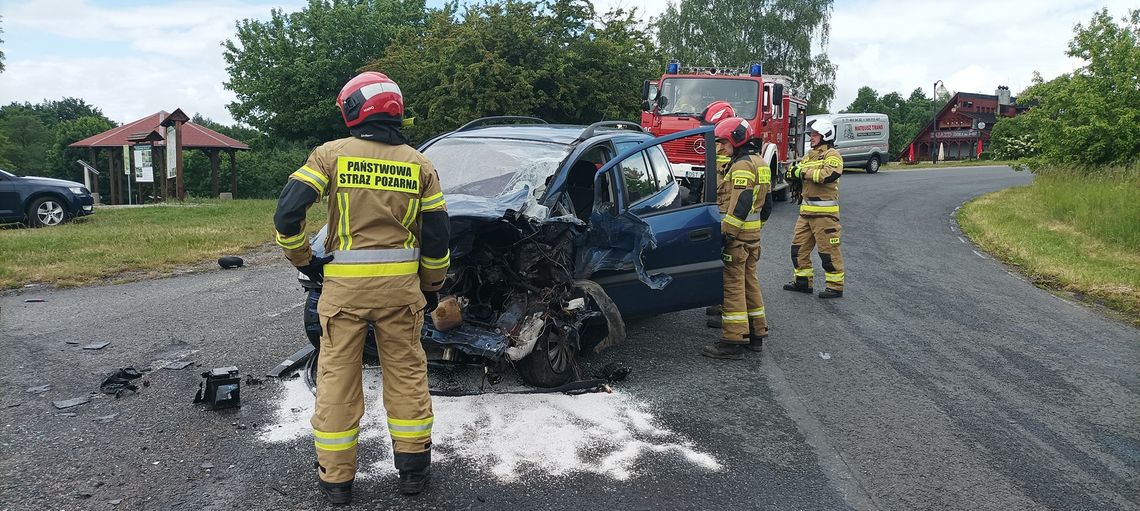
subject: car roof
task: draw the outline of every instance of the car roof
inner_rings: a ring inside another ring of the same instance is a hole
[[[440,138],[498,138],[553,143],[572,146],[585,141],[578,139],[588,127],[583,125],[563,124],[509,124],[477,127],[445,134]],[[652,137],[647,133],[639,133],[635,131],[612,128],[602,128],[594,133],[590,140],[609,135],[625,135],[642,136],[647,139]]]

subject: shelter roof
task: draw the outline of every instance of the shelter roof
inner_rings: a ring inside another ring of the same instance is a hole
[[[170,113],[161,111],[151,115],[70,144],[70,148],[84,148],[117,147],[134,143],[131,139],[135,135],[148,133],[153,131],[158,133],[163,139],[153,142],[155,146],[165,146],[165,129],[160,126]],[[200,125],[190,122],[184,122],[182,129],[182,148],[187,149],[218,149],[249,150],[249,146],[237,140]]]

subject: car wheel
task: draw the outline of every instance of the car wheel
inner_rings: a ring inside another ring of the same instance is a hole
[[[528,384],[545,388],[551,388],[563,385],[571,381],[577,375],[577,355],[579,346],[577,330],[571,328],[562,333],[558,327],[550,327],[538,341],[533,352],[519,362],[517,368],[522,379]]]
[[[865,169],[868,174],[873,174],[878,172],[880,168],[880,157],[877,155],[873,155],[866,164]]]
[[[55,226],[64,222],[67,218],[67,214],[62,202],[58,199],[54,197],[45,197],[35,200],[28,210],[28,222],[30,226],[35,227]]]

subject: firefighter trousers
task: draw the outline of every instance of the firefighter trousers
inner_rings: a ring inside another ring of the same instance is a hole
[[[840,247],[841,227],[837,218],[833,216],[801,216],[797,220],[793,230],[793,236],[791,248],[791,255],[795,278],[806,278],[808,287],[811,287],[814,274],[811,256],[813,248],[817,249],[825,274],[826,288],[842,292],[844,285],[844,265]]]
[[[364,409],[362,385],[362,364],[363,348],[369,324],[373,325],[382,367],[383,403],[388,417],[387,422],[395,453],[421,453],[430,449],[433,417],[427,377],[426,356],[420,342],[423,315],[421,302],[397,307],[363,309],[330,305],[323,298],[318,304],[322,332],[317,371],[317,393],[314,413],[311,419],[320,478],[330,484],[354,480],[357,466],[357,444],[360,422]]]
[[[732,343],[749,343],[750,335],[761,336],[768,336],[768,328],[762,295],[757,274],[757,266],[760,256],[761,250],[759,241],[745,242],[734,240],[728,242],[724,249],[723,292],[721,324],[721,341]]]

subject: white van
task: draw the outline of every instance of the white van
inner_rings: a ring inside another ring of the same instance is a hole
[[[844,113],[836,114],[813,115],[807,118],[808,123],[816,119],[829,119],[835,127],[836,131],[835,147],[843,157],[845,168],[863,168],[868,173],[874,173],[878,171],[882,163],[888,160],[889,134],[889,120],[887,114],[869,113]],[[805,145],[810,146],[810,139]],[[804,147],[806,152],[811,147]]]

